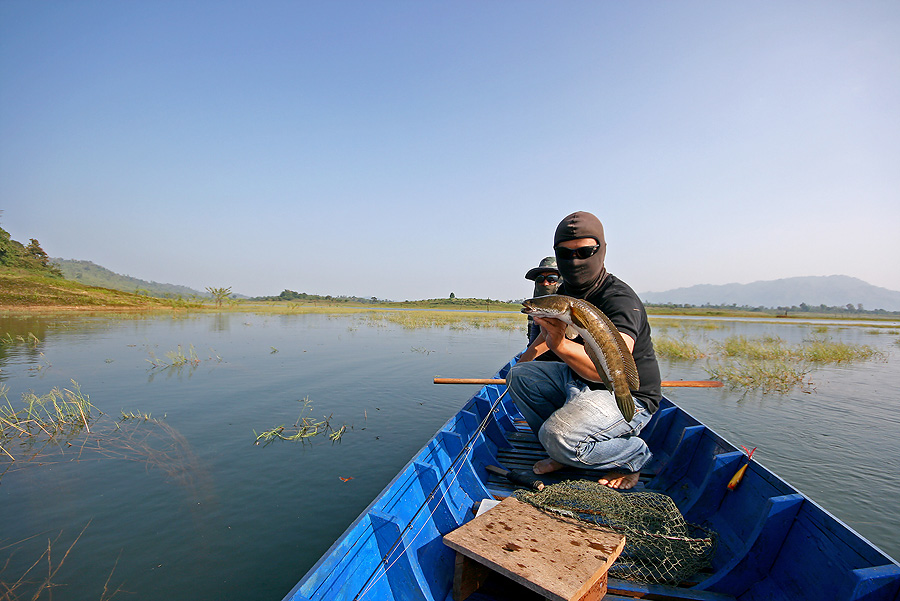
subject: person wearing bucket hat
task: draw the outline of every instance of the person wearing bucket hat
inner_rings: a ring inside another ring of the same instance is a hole
[[[555,294],[561,283],[561,280],[555,257],[552,256],[543,258],[538,266],[526,271],[525,278],[535,282],[533,293],[533,297]],[[533,318],[529,314],[527,330],[529,346],[535,340],[540,333],[540,327],[535,324]]]
[[[640,388],[632,392],[636,410],[632,420],[626,421],[618,408],[613,395],[602,382],[580,339],[566,338],[567,324],[557,319],[535,317],[541,333],[529,346],[507,376],[509,394],[550,457],[534,463],[534,472],[540,474],[571,466],[596,469],[605,473],[597,478],[599,482],[615,489],[633,488],[638,482],[640,470],[652,456],[639,434],[659,405],[661,398],[661,380],[645,308],[636,293],[627,284],[608,272],[605,267],[606,243],[602,224],[594,214],[580,211],[566,216],[555,229],[554,244],[557,266],[563,281],[556,293],[587,300],[605,314],[619,331],[634,357],[640,380]]]

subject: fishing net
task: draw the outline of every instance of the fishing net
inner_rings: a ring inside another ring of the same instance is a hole
[[[608,527],[625,534],[626,542],[623,552],[609,570],[610,576],[638,582],[675,585],[691,581],[692,576],[709,566],[715,547],[715,536],[712,531],[686,522],[672,499],[666,495],[650,492],[637,492],[621,493],[594,481],[568,481],[547,486],[541,491],[518,490],[515,497],[540,509]]]

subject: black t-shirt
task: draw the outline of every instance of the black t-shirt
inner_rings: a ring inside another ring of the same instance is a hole
[[[608,274],[599,289],[585,299],[603,312],[612,322],[620,332],[629,335],[635,342],[633,354],[640,381],[640,389],[633,392],[633,396],[640,399],[652,414],[658,409],[661,398],[661,376],[652,341],[650,328],[645,308],[637,295],[628,285],[611,274]],[[539,360],[560,360],[551,350],[538,357]],[[603,383],[588,382],[592,388],[603,388]],[[567,295],[564,283],[557,293]]]

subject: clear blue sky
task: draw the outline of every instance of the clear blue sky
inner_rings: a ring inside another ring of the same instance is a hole
[[[289,1],[2,1],[0,12],[0,224],[22,243],[36,237],[51,256],[89,260],[122,274],[194,287],[227,286],[247,295],[277,294],[283,290],[404,300],[455,295],[511,299],[531,294],[524,272],[550,253],[554,226],[569,212],[588,209],[604,221],[608,240],[607,268],[641,292],[700,284],[744,283],[794,276],[844,274],[900,291],[900,1],[767,2]]]

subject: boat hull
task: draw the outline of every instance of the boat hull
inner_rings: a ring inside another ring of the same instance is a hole
[[[758,463],[750,461],[733,445],[666,398],[641,435],[655,455],[642,474],[641,489],[671,495],[687,520],[716,531],[718,541],[711,569],[682,586],[643,584],[609,578],[609,592],[630,596],[701,600],[736,599],[742,601],[811,599],[890,601],[900,598],[900,565],[838,519]],[[503,395],[504,385],[487,385],[474,395],[426,444],[287,595],[285,601],[310,601],[342,599],[450,601],[456,554],[442,543],[442,536],[473,518],[473,508],[483,499],[511,495],[515,486],[485,468],[495,464],[507,469],[528,469],[543,451],[512,402]],[[729,491],[728,482],[744,464],[748,466],[739,487]],[[589,472],[572,471],[562,477],[589,477]],[[503,379],[511,367],[509,363],[495,375]],[[487,592],[481,599],[494,598]]]

